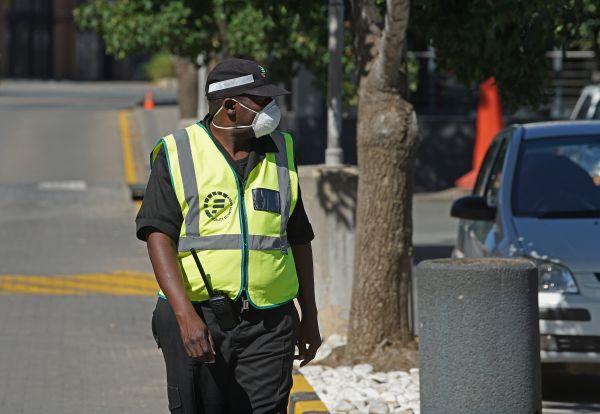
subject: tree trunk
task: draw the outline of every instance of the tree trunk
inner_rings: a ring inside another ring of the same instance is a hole
[[[177,92],[180,115],[180,119],[197,118],[198,94],[198,74],[196,65],[188,58],[177,57],[175,62],[178,81],[178,92]]]
[[[405,344],[412,340],[408,317],[408,300],[412,262],[412,200],[416,137],[416,120],[412,106],[406,99],[406,28],[408,21],[408,1],[388,0],[385,19],[378,21],[378,10],[370,5],[368,0],[355,0],[353,13],[360,18],[355,29],[356,49],[364,51],[359,61],[360,74],[357,137],[359,176],[357,210],[356,253],[347,352],[350,357],[368,357],[379,346],[387,344]]]

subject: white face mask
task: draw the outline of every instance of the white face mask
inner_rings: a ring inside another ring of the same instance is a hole
[[[227,127],[216,125],[213,120],[212,125],[220,129],[233,129],[252,128],[256,137],[259,137],[267,135],[271,133],[276,129],[280,122],[281,116],[281,112],[274,99],[266,105],[263,109],[258,112],[244,105],[238,101],[233,100],[246,109],[256,114],[251,125],[246,125]],[[223,109],[223,106],[220,107],[215,116]]]

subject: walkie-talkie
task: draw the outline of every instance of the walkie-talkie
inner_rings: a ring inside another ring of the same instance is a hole
[[[201,275],[209,295],[209,304],[214,313],[218,323],[222,330],[229,330],[234,328],[239,323],[239,319],[232,307],[229,297],[224,292],[213,291],[195,250],[192,247],[191,252]]]

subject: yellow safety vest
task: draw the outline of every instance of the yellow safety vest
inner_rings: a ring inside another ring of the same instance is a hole
[[[201,263],[214,290],[224,292],[232,299],[237,300],[245,289],[250,304],[258,308],[268,308],[288,302],[297,296],[299,286],[293,255],[288,243],[286,229],[288,220],[295,207],[298,196],[298,177],[294,161],[294,145],[291,135],[275,131],[271,136],[277,147],[277,152],[269,152],[261,162],[254,167],[244,182],[240,181],[229,161],[217,146],[210,132],[199,123],[177,131],[159,140],[151,155],[153,162],[161,148],[165,148],[173,187],[181,208],[183,218],[178,245],[178,258],[185,288],[190,301],[203,301],[210,298],[190,251],[192,247],[196,249]]]

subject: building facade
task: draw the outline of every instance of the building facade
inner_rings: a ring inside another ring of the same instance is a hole
[[[143,78],[140,62],[141,58],[128,58],[120,62],[105,54],[102,40],[97,33],[79,31],[73,17],[73,10],[81,0],[0,0],[0,76],[10,78],[72,80],[92,80],[137,79]]]

